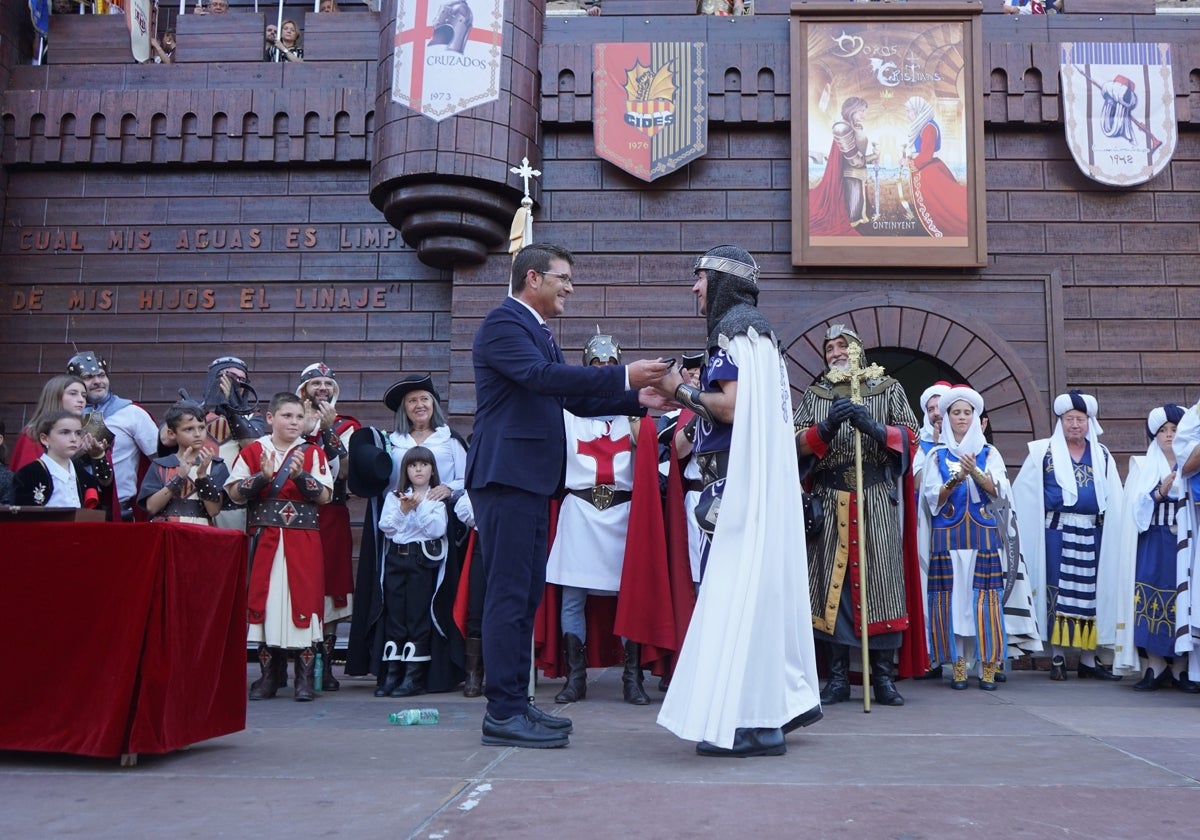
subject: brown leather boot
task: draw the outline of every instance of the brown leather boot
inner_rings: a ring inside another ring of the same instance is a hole
[[[333,676],[332,669],[332,664],[334,649],[336,641],[336,635],[326,635],[323,641],[323,653],[322,692],[329,692],[338,691],[340,688],[340,682]]]
[[[282,660],[286,669],[286,652],[278,648],[264,647],[260,656],[260,662],[265,655],[263,663],[263,675],[252,685],[249,695],[249,700],[258,700],[273,699],[279,687],[277,677],[279,670],[277,661]]]
[[[294,700],[304,702],[316,699],[316,694],[314,688],[315,664],[315,650],[310,647],[297,652],[294,670],[295,679],[294,688]]]
[[[477,697],[482,694],[483,684],[482,640],[477,637],[468,637],[465,641],[464,666],[466,671],[463,692],[464,697]]]
[[[624,648],[624,668],[622,676],[624,702],[640,706],[650,704],[650,699],[644,690],[643,681],[643,676],[640,664],[640,645],[634,642],[626,641]]]

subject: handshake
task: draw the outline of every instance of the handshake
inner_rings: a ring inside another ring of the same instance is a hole
[[[887,431],[883,424],[875,421],[866,405],[855,403],[844,397],[838,397],[833,401],[826,419],[817,424],[817,433],[821,440],[828,444],[834,439],[842,425],[848,420],[852,427],[881,445],[886,447]]]

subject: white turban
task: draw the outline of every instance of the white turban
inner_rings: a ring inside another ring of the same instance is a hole
[[[1098,476],[1104,466],[1101,460],[1101,451],[1098,445],[1098,436],[1104,433],[1097,420],[1098,406],[1095,397],[1076,391],[1056,396],[1052,408],[1059,418],[1051,438],[1050,448],[1054,467],[1054,476],[1062,491],[1063,505],[1070,507],[1078,502],[1078,488],[1071,459],[1062,429],[1061,416],[1072,409],[1086,413],[1089,419],[1088,424],[1087,443],[1091,456],[1093,471],[1097,475],[1094,485],[1099,509],[1102,513],[1106,511],[1106,498],[1107,482]]]
[[[1137,486],[1131,486],[1126,489],[1136,498],[1150,494],[1168,474],[1174,471],[1175,453],[1163,453],[1156,438],[1157,433],[1168,420],[1178,425],[1186,412],[1180,405],[1168,404],[1153,409],[1148,415],[1147,430],[1151,437],[1146,454],[1146,466],[1139,472]],[[1154,506],[1139,507],[1135,505],[1134,510],[1135,521],[1140,532],[1144,532],[1149,526]],[[1186,482],[1176,479],[1168,493],[1169,498],[1177,500],[1182,498],[1186,489]]]
[[[927,409],[928,402],[935,396],[940,397],[952,387],[948,381],[940,380],[927,388],[921,393],[920,406],[923,416],[923,424],[919,435],[922,440],[933,441],[935,431],[931,423]]]
[[[986,444],[981,422],[981,416],[984,406],[983,398],[978,392],[965,385],[956,385],[948,390],[939,400],[939,406],[942,413],[942,423],[940,441],[952,455],[961,459],[963,454],[977,456]],[[973,407],[974,411],[971,424],[961,441],[956,440],[952,428],[949,415],[950,406],[959,401],[965,401]]]

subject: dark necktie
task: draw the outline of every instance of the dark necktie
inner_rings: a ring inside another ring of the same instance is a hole
[[[543,322],[540,325],[542,330],[555,358],[557,358],[558,352],[556,344],[551,330],[547,324]]]

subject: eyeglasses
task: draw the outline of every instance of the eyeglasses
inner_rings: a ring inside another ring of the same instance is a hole
[[[571,275],[556,272],[546,271],[537,272],[545,276],[554,276],[560,278],[564,286],[571,286],[573,289],[573,279]]]

